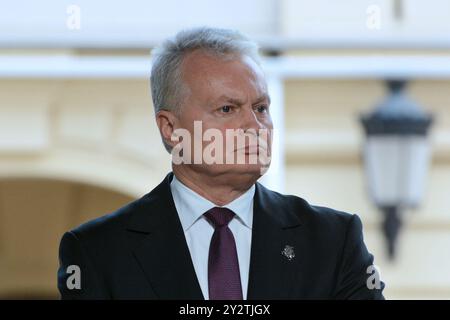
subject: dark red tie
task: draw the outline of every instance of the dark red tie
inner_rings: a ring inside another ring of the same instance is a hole
[[[234,237],[228,225],[235,215],[230,209],[218,207],[214,207],[206,212],[205,216],[215,229],[211,241],[209,250],[208,269],[209,300],[243,300],[238,259]]]

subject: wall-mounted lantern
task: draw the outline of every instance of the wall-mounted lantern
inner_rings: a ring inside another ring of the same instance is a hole
[[[388,255],[391,260],[395,257],[396,240],[402,223],[402,210],[408,208],[416,208],[422,200],[429,162],[430,148],[427,137],[432,120],[432,116],[424,112],[416,103],[406,96],[404,89],[407,81],[401,80],[388,80],[389,95],[383,102],[376,106],[373,112],[363,115],[361,121],[365,131],[366,137],[363,154],[370,196],[375,205],[384,213],[383,230],[387,243]]]

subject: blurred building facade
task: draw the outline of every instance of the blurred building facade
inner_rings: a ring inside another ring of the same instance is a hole
[[[450,6],[443,1],[374,1],[352,1],[339,6],[326,1],[274,1],[264,0],[243,5],[235,0],[230,6],[242,19],[218,19],[214,25],[238,28],[258,40],[267,56],[264,63],[269,82],[277,98],[273,107],[282,137],[280,143],[282,179],[273,184],[279,191],[300,196],[312,203],[358,214],[363,219],[365,239],[386,284],[385,297],[405,299],[450,299],[450,201],[448,195],[450,187],[450,63],[449,23],[440,14]],[[68,9],[69,3],[56,9],[49,4],[49,17],[58,17],[44,25],[36,13],[31,21],[17,12],[0,22],[0,92],[0,298],[57,298],[56,277],[59,240],[64,232],[85,221],[108,213],[148,192],[161,181],[170,168],[170,157],[163,148],[155,122],[149,89],[150,49],[159,40],[183,27],[200,24],[213,24],[221,8],[217,2],[194,1],[190,9],[201,23],[191,23],[188,17],[173,19],[172,0],[165,4],[134,2],[150,10],[148,20],[144,10],[133,10],[120,17],[120,6],[101,13],[84,1],[79,1],[81,28],[79,32],[62,27],[60,32],[48,32],[53,23],[66,23],[76,10]],[[368,197],[361,155],[363,136],[358,117],[386,95],[384,80],[390,77],[402,77],[409,80],[408,94],[436,117],[431,139],[433,153],[424,202],[419,209],[405,214],[405,224],[399,240],[397,258],[393,263],[388,261],[380,228],[381,216]],[[36,34],[41,41],[31,40],[33,22]],[[254,17],[244,24],[246,16]],[[129,32],[143,29],[139,34]]]

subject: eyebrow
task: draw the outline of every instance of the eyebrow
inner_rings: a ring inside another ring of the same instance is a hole
[[[233,104],[240,106],[244,104],[244,101],[224,95],[223,95],[214,101],[217,102],[215,103],[222,101],[226,101]],[[269,105],[270,103],[270,96],[267,94],[263,94],[255,100],[256,101],[251,104],[254,105],[260,103],[265,100],[267,100]]]
[[[265,100],[267,100],[268,104],[272,103],[271,102],[270,96],[268,94],[264,94],[257,99],[256,100],[253,104],[257,104],[263,102]]]

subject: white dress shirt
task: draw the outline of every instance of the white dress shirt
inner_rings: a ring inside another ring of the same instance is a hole
[[[208,262],[210,241],[214,232],[214,228],[203,215],[207,211],[216,205],[198,194],[179,181],[174,175],[170,185],[171,190],[174,201],[184,232],[194,267],[204,298],[209,300],[208,281]],[[223,207],[230,209],[236,214],[229,224],[229,227],[235,239],[238,258],[243,299],[247,299],[247,295],[249,270],[253,215],[253,199],[255,191],[255,185],[254,185],[238,198]]]

